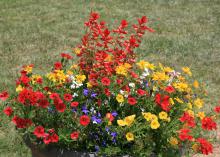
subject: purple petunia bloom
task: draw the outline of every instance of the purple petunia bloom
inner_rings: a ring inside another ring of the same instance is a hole
[[[82,111],[84,114],[88,114],[89,111],[85,105],[83,106],[82,107]]]
[[[112,116],[116,117],[118,114],[116,111],[113,111],[112,114]]]
[[[92,92],[91,97],[92,98],[96,98],[97,94],[97,93]]]
[[[97,117],[96,117],[94,114],[91,118],[93,122],[93,123],[98,124],[100,124],[102,122],[101,118]]]
[[[83,94],[84,96],[88,96],[89,94],[89,90],[87,89],[83,89]]]
[[[117,133],[116,132],[112,132],[111,135],[114,139],[117,135]]]

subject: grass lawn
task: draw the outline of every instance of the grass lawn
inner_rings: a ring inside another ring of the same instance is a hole
[[[220,97],[220,14],[220,0],[96,0],[92,1],[86,0],[0,0],[0,83],[0,91],[7,89],[11,91],[15,85],[14,81],[16,78],[20,67],[24,64],[34,63],[37,70],[43,71],[48,69],[63,50],[73,47],[80,42],[80,38],[83,33],[83,25],[91,10],[97,11],[102,15],[102,19],[111,24],[117,23],[122,19],[126,19],[129,21],[133,21],[138,17],[145,15],[150,18],[150,26],[154,28],[157,32],[145,34],[144,41],[141,46],[137,51],[141,56],[154,63],[158,62],[175,67],[179,69],[183,66],[189,66],[192,70],[195,77],[200,81],[204,81],[207,85],[207,89],[211,98],[211,102],[216,102]],[[23,145],[22,141],[16,134],[12,124],[8,125],[2,122],[2,113],[0,113],[0,157],[25,157],[30,156],[29,150]]]

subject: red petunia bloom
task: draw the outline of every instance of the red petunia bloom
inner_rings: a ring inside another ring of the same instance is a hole
[[[4,91],[0,93],[0,99],[3,101],[7,100],[7,99],[9,96],[8,92],[6,91]]]
[[[85,115],[84,115],[80,117],[80,124],[84,126],[86,126],[90,123],[90,119],[89,116]]]
[[[108,118],[110,122],[111,120],[111,123],[114,119],[114,117],[111,113],[107,113],[106,116],[107,120]]]
[[[59,70],[62,69],[62,63],[61,62],[58,62],[54,63],[54,66],[55,70]]]
[[[69,101],[73,100],[72,99],[72,95],[70,94],[64,94],[64,100]]]
[[[71,133],[70,136],[72,140],[74,140],[78,139],[79,136],[79,132],[77,131],[75,131]]]
[[[202,128],[205,130],[216,130],[217,128],[217,124],[211,119],[213,118],[207,117],[206,117],[202,119]]]
[[[107,88],[106,89],[105,87],[104,92],[106,96],[110,96],[111,94],[110,90]]]
[[[220,106],[216,106],[214,110],[216,113],[220,113]]]
[[[51,141],[49,134],[46,133],[44,137],[43,141],[47,146]]]
[[[47,99],[41,99],[41,101],[40,99],[38,103],[39,105],[39,106],[43,108],[47,108],[49,105],[49,103]]]
[[[202,153],[203,154],[208,155],[209,153],[213,153],[213,148],[212,144],[207,141],[206,139],[202,138],[198,138],[197,141],[198,142],[200,143],[200,148],[199,148]]]
[[[13,113],[13,109],[9,106],[7,107],[2,111],[7,115],[8,116],[9,116]]]
[[[138,102],[137,101],[135,98],[131,97],[128,98],[128,102],[130,105],[134,105]]]
[[[182,116],[182,118],[181,116],[179,120],[182,122],[186,122],[187,125],[193,128],[193,126],[194,128],[196,124],[194,118],[195,117],[192,117],[189,113],[185,112],[184,113]]]
[[[79,102],[71,102],[71,107],[77,107],[79,104]]]
[[[138,95],[143,96],[147,93],[145,92],[147,91],[140,89],[137,90]]]
[[[56,99],[60,98],[58,93],[51,93],[49,97],[49,98],[53,100]]]
[[[101,79],[102,84],[105,86],[109,86],[111,82],[110,79],[109,79],[106,77],[105,77]]]
[[[179,139],[182,141],[186,141],[187,140],[192,141],[193,139],[194,138],[190,135],[189,134],[190,130],[188,129],[181,129],[179,133]]]
[[[54,133],[54,135],[53,133],[50,137],[50,141],[53,143],[57,143],[59,140],[59,136],[58,135]]]
[[[14,116],[12,120],[12,121],[16,126],[18,128],[26,128],[32,125],[32,121],[29,119],[22,118],[15,116]]]
[[[175,92],[175,89],[171,86],[167,86],[165,89],[166,92],[171,93]]]
[[[169,98],[171,98],[167,95],[162,96],[162,95],[158,93],[157,95],[156,93],[155,100],[156,104],[160,106],[163,110],[168,112],[170,109],[170,105]]]
[[[74,58],[70,55],[66,53],[61,53],[61,57],[67,59],[71,59]]]
[[[55,106],[58,112],[64,112],[66,108],[66,105],[63,103],[59,103],[55,104]]]
[[[33,134],[34,132],[34,135],[38,138],[40,138],[45,136],[45,132],[44,127],[40,126],[36,126],[38,127],[35,127]]]

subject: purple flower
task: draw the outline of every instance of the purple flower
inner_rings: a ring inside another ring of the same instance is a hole
[[[91,98],[95,98],[97,95],[97,93],[92,92],[91,97]]]
[[[112,116],[116,117],[118,115],[116,111],[113,111],[112,114]]]
[[[95,151],[98,152],[100,148],[98,148],[100,147],[96,145],[95,147]]]
[[[111,135],[114,139],[117,135],[117,133],[116,132],[112,132]]]
[[[76,108],[72,108],[71,111],[73,112],[77,112],[77,109]]]
[[[105,128],[106,132],[110,133],[108,132],[110,131],[109,127],[107,127]]]
[[[146,88],[147,87],[149,86],[149,85],[147,80],[145,83]]]
[[[84,96],[88,96],[89,92],[89,90],[87,89],[83,89],[83,94]]]
[[[97,118],[94,114],[91,118],[93,122],[93,123],[98,124],[99,124],[103,121],[98,117]]]
[[[89,111],[85,105],[83,106],[82,107],[82,112],[85,114],[87,114]]]

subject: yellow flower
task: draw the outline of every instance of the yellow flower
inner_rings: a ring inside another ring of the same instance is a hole
[[[174,105],[174,102],[172,98],[169,98],[169,103],[172,105]]]
[[[199,83],[196,79],[193,83],[193,85],[195,88],[199,88]]]
[[[143,112],[142,114],[147,121],[150,121],[152,118],[152,114],[149,112],[145,113]]]
[[[123,66],[127,69],[131,68],[132,66],[128,63],[124,63],[124,65]]]
[[[46,75],[49,80],[55,83],[60,84],[67,82],[66,81],[67,76],[65,75],[63,70],[54,70],[54,72],[52,72]]]
[[[19,84],[16,88],[16,92],[21,92],[24,88],[20,85]]]
[[[113,56],[109,55],[105,58],[105,61],[110,62],[112,61],[112,57]]]
[[[151,121],[151,124],[150,125],[152,129],[158,129],[160,127],[160,123],[156,120]]]
[[[197,114],[197,118],[198,117],[202,120],[204,117],[205,119],[205,112],[198,112]]]
[[[124,120],[117,120],[117,124],[120,126],[125,126],[126,124]]]
[[[194,117],[194,111],[190,110],[187,110],[187,113],[193,117]]]
[[[133,115],[125,117],[124,122],[125,122],[127,126],[129,126],[133,123],[136,116],[137,115]]]
[[[116,74],[121,75],[127,76],[127,68],[126,68],[122,65],[118,66],[117,66],[115,70],[116,70]]]
[[[134,136],[133,133],[129,132],[126,134],[127,141],[133,141],[134,140]]]
[[[164,67],[164,72],[169,72],[167,73],[173,72],[173,69],[169,67]]]
[[[79,83],[81,83],[85,81],[86,77],[85,75],[76,75],[76,81]]]
[[[32,75],[31,78],[32,83],[34,84],[38,81],[37,80],[41,78],[41,76],[39,75]]]
[[[153,78],[151,78],[155,81],[167,81],[169,78],[169,76],[164,73],[166,72],[154,72],[152,75]]]
[[[119,94],[116,96],[116,100],[120,103],[124,102],[124,98],[123,95]]]
[[[24,69],[25,72],[30,73],[32,72],[33,68],[32,66],[25,66]]]
[[[68,70],[67,73],[67,75],[73,75],[73,72],[70,70]]]
[[[178,145],[178,141],[177,138],[173,137],[172,136],[169,140],[169,143],[173,146],[174,146]]]
[[[191,103],[187,103],[187,107],[190,109],[192,109],[192,104]]]
[[[155,114],[151,114],[151,120],[157,120],[158,122],[158,118]]]
[[[197,108],[201,109],[199,108],[202,108],[204,103],[203,100],[199,99],[201,98],[196,98],[198,99],[194,100],[194,104]]]
[[[77,48],[73,49],[73,52],[78,55],[79,53],[80,55],[81,49],[80,48]]]
[[[183,72],[190,76],[192,76],[192,73],[189,67],[183,67],[182,70]]]
[[[186,83],[180,82],[176,82],[178,83],[173,83],[173,86],[181,92],[183,92],[187,90],[188,88],[188,84]]]
[[[153,70],[155,69],[155,68],[154,64],[150,64],[149,62],[142,60],[138,62],[137,65],[140,69],[144,70],[146,68]]]
[[[77,64],[73,64],[70,68],[71,69],[75,69],[79,66]]]
[[[177,97],[178,98],[174,98],[177,102],[182,103],[180,104],[184,103],[182,99],[181,101],[181,99]]]
[[[86,85],[87,83],[87,88],[92,88],[92,86],[91,82],[87,82]]]
[[[159,118],[163,120],[166,120],[168,118],[168,114],[165,112],[163,111],[159,113]]]
[[[165,118],[165,121],[170,122],[171,120],[171,118],[169,116],[166,120]]]
[[[194,152],[198,152],[200,147],[198,144],[194,144],[192,147],[192,148]]]

